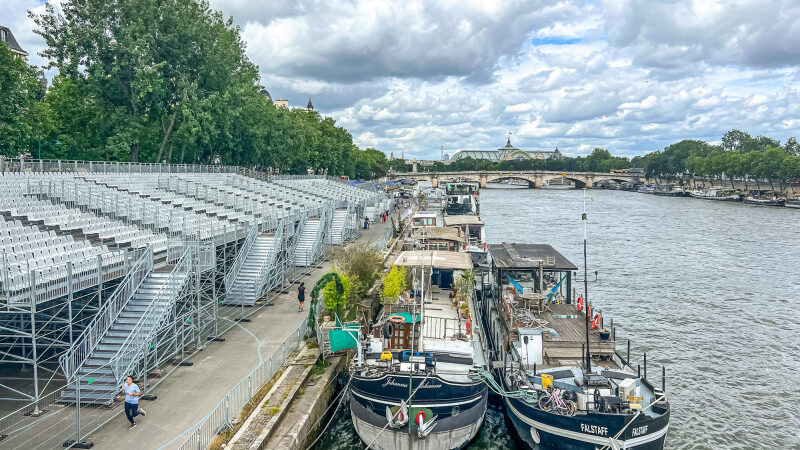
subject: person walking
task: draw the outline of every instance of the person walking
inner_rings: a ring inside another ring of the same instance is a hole
[[[136,428],[136,424],[133,418],[139,415],[146,416],[146,412],[138,407],[141,392],[137,384],[133,383],[133,377],[129,376],[125,379],[125,383],[122,387],[122,392],[125,396],[124,408],[126,416],[130,422],[130,429]]]
[[[304,283],[305,282],[301,282],[300,286],[298,288],[298,300],[299,304],[298,311],[299,312],[303,311],[304,307],[305,295],[307,289],[305,288]]]

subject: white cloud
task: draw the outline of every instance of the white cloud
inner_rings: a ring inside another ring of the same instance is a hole
[[[448,154],[463,148],[495,148],[504,145],[508,130],[513,132],[512,143],[523,148],[558,148],[568,154],[584,154],[599,146],[629,156],[661,148],[682,138],[717,140],[732,127],[785,140],[800,129],[800,4],[795,0],[663,0],[518,0],[499,2],[445,0],[440,2],[372,0],[288,1],[212,0],[212,7],[219,8],[241,26],[249,57],[259,66],[263,83],[274,97],[287,97],[293,105],[304,105],[310,95],[316,107],[350,131],[359,147],[373,146],[399,156],[404,150],[407,157],[437,158],[442,144]],[[32,56],[44,47],[23,9],[43,7],[35,0],[0,1],[0,16]],[[36,55],[30,61],[43,64]]]
[[[505,107],[505,112],[510,113],[525,113],[531,111],[534,107],[529,103],[517,103],[519,104],[509,105]]]

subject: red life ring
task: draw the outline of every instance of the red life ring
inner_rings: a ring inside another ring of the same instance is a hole
[[[470,317],[467,317],[466,322],[466,331],[467,335],[470,335],[471,333],[471,321]]]
[[[483,244],[483,250],[486,251],[487,249],[487,244],[485,241]]]
[[[424,411],[421,410],[416,414],[415,421],[418,425],[419,424],[421,423],[420,418],[420,416],[422,416],[422,420],[424,423],[425,414],[424,416]]]
[[[601,317],[599,313],[598,313],[593,318],[591,326],[592,330],[596,330],[599,326],[600,325]]]
[[[584,307],[584,303],[582,298],[580,295],[577,300],[577,310],[580,312],[582,312]]]
[[[405,323],[405,321],[406,321],[404,317],[399,315],[393,315],[389,317],[386,319],[393,323],[400,324]]]

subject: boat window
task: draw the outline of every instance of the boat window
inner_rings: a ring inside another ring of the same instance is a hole
[[[453,417],[457,416],[460,412],[460,407],[458,406],[454,406],[452,409],[451,413]]]
[[[373,406],[372,402],[368,402],[366,407],[369,412],[373,412],[374,407]]]

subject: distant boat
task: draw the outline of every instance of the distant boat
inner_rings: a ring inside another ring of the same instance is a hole
[[[744,198],[744,203],[749,204],[763,206],[777,206],[781,207],[785,205],[785,200],[781,198],[777,197],[776,193],[769,191],[750,191],[752,193]]]
[[[692,191],[690,195],[694,198],[704,199],[708,200],[725,201],[741,201],[743,197],[741,194],[734,192],[718,191],[714,189],[705,190],[701,189],[697,189]]]
[[[786,201],[785,202],[785,206],[791,208],[796,208],[800,209],[800,194],[794,194],[794,195],[787,197]]]
[[[685,191],[681,186],[673,185],[667,185],[663,186],[659,186],[654,189],[654,194],[658,196],[666,196],[679,197],[688,196],[688,192]]]
[[[655,191],[655,187],[651,186],[642,186],[638,188],[637,192],[640,193],[649,194],[653,194]]]

